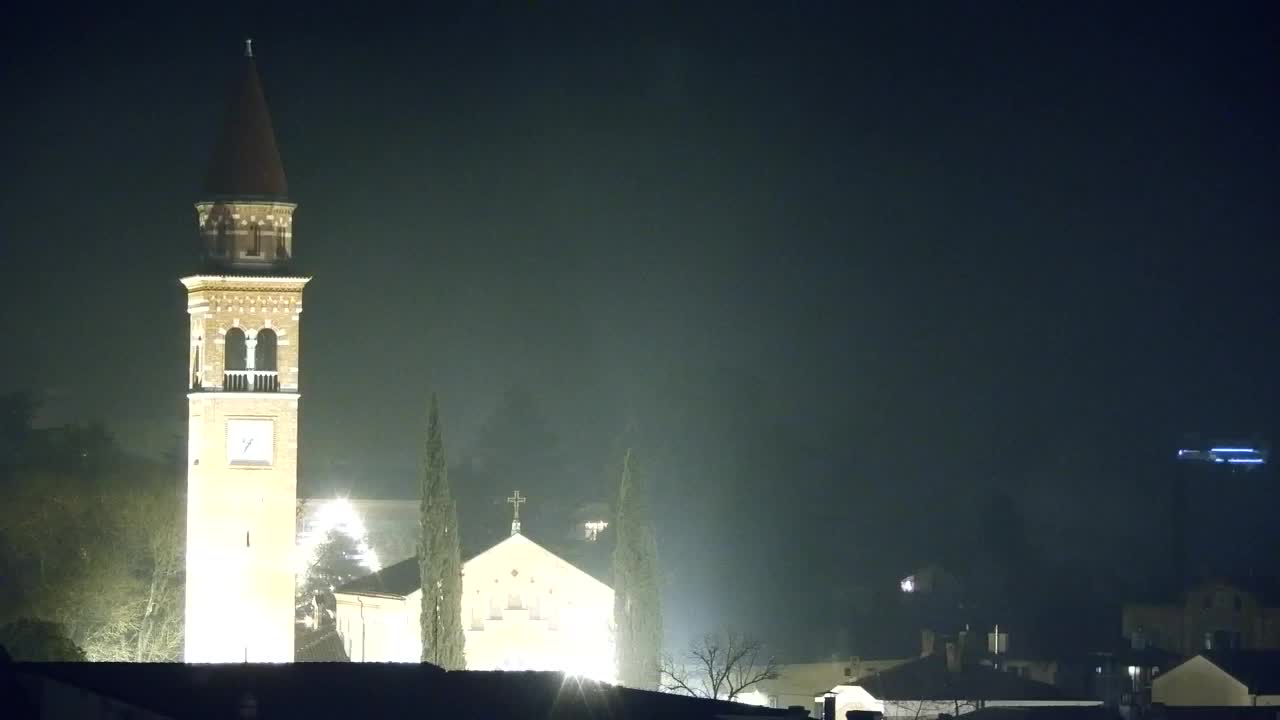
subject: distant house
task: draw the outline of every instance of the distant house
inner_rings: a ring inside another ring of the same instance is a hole
[[[838,660],[782,664],[778,666],[778,677],[759,682],[754,688],[773,707],[787,707],[793,705],[809,705],[814,697],[840,685],[849,685],[858,679],[908,662],[911,658],[869,659],[852,657]]]
[[[946,653],[934,653],[859,679],[852,684],[882,705],[885,718],[934,718],[944,714],[957,715],[988,707],[1088,707],[1101,705],[1100,701],[1071,695],[1051,685],[1022,677],[1015,673],[978,663],[966,662],[953,643],[947,643]],[[838,693],[836,704],[838,709],[844,705]],[[877,708],[849,706],[855,710]]]
[[[1107,705],[1123,709],[1127,712],[1137,712],[1150,705],[1151,685],[1154,678],[1181,663],[1186,658],[1154,647],[1135,649],[1127,646],[1088,653],[1081,664],[1072,666],[1079,674],[1066,682],[1086,689],[1091,696],[1102,700]]]
[[[1247,649],[1280,649],[1280,607],[1268,593],[1260,589],[1250,589],[1243,583],[1215,580],[1190,588],[1178,602],[1161,604],[1126,604],[1122,614],[1122,632],[1135,648],[1154,647],[1183,656],[1190,656],[1202,651],[1217,651]]]
[[[1280,650],[1245,650],[1241,651],[1208,652],[1197,655],[1159,676],[1152,682],[1152,703],[1168,706],[1280,706]]]

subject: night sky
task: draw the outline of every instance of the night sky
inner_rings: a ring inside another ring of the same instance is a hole
[[[826,652],[825,634],[842,623],[822,588],[890,580],[927,561],[961,565],[982,547],[982,511],[999,492],[1010,496],[1044,561],[1123,593],[1135,560],[1163,552],[1170,458],[1183,432],[1276,433],[1279,299],[1273,290],[1280,225],[1280,12],[1273,3],[1126,5],[1107,3],[889,3],[853,11],[852,3],[512,3],[396,12],[220,5],[198,18],[174,9],[10,16],[3,32],[0,225],[0,389],[37,388],[45,397],[42,423],[102,420],[129,446],[156,455],[185,431],[186,302],[177,278],[197,268],[194,204],[241,61],[242,38],[251,35],[295,203],[297,272],[313,275],[303,313],[301,493],[414,497],[429,391],[441,399],[456,483],[484,475],[486,431],[505,399],[521,395],[555,445],[556,477],[586,501],[612,497],[617,448],[632,443],[650,458],[671,625],[678,636],[718,622],[744,623],[795,654]],[[1196,516],[1252,523],[1248,510],[1277,501],[1268,470],[1199,487]],[[506,514],[500,499],[518,486],[537,504],[540,478],[506,477],[460,490],[463,518]],[[1230,571],[1276,569],[1233,554]],[[1275,531],[1248,545],[1274,558]]]

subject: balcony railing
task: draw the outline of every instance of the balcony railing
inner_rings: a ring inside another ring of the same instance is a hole
[[[277,371],[251,370],[225,370],[224,375],[223,390],[229,392],[277,392],[280,388],[279,380]]]

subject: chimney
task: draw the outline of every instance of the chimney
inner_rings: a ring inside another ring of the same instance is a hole
[[[947,669],[949,672],[956,673],[960,672],[962,660],[957,644],[953,642],[947,642],[945,646],[946,660]]]
[[[921,657],[926,657],[935,653],[935,634],[933,630],[926,628],[921,630]]]
[[[988,653],[995,655],[1000,655],[1008,652],[1008,634],[1001,632],[999,625],[996,625],[993,632],[988,633]]]

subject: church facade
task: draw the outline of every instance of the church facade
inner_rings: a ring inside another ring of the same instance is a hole
[[[186,287],[190,337],[187,392],[189,400],[186,549],[185,658],[187,662],[291,662],[294,658],[294,557],[301,314],[303,289],[310,278],[291,276],[294,211],[251,49],[247,41],[239,91],[231,103],[200,201],[196,205],[202,267],[180,281]]]
[[[467,670],[555,670],[606,681],[614,681],[613,590],[601,581],[565,561],[515,530],[509,537],[464,563],[462,609]],[[419,662],[421,655],[420,619],[422,594],[417,558],[410,558],[336,590],[337,628],[349,659],[358,662]]]

